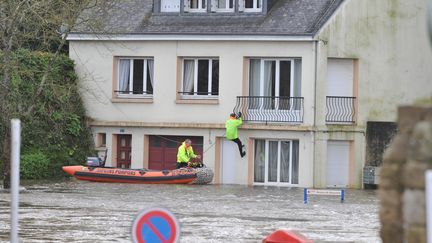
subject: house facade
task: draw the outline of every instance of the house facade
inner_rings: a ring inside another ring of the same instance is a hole
[[[394,122],[396,105],[432,97],[428,80],[431,74],[426,65],[430,60],[430,50],[425,39],[417,33],[426,23],[419,24],[420,18],[425,16],[425,2],[419,0],[407,5],[401,1],[391,1],[325,0],[132,0],[119,3],[107,12],[97,11],[89,14],[103,23],[102,31],[96,31],[82,25],[69,35],[70,57],[75,61],[80,80],[80,89],[90,118],[96,146],[101,152],[107,150],[107,165],[125,168],[171,169],[175,168],[177,148],[185,138],[190,138],[195,151],[203,156],[203,162],[215,172],[214,183],[311,187],[362,187],[362,172],[366,158],[366,141],[367,125],[369,121]],[[225,139],[224,123],[232,111],[242,112],[244,121],[239,131],[239,137],[246,146],[246,156],[241,158],[234,143]],[[407,27],[415,37],[405,35]],[[415,49],[421,46],[429,49],[421,51]]]

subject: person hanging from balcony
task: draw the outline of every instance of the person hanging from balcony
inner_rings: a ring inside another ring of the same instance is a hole
[[[200,159],[201,157],[202,156],[198,155],[195,154],[191,145],[192,143],[190,139],[186,139],[179,147],[178,149],[177,160],[177,169],[184,167],[190,167],[192,166],[192,162],[190,161],[192,158],[196,158]]]
[[[239,151],[242,158],[246,155],[246,151],[243,151],[244,146],[241,141],[238,137],[238,127],[243,123],[242,119],[242,115],[240,111],[238,115],[234,114],[236,113],[231,113],[229,118],[226,122],[226,138],[236,143],[238,146]]]

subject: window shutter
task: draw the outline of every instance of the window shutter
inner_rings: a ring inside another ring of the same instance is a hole
[[[216,12],[217,6],[217,0],[210,0],[211,4],[211,12]]]
[[[245,0],[238,0],[239,7],[238,5],[239,9],[239,12],[243,12],[245,7]]]
[[[189,12],[190,6],[190,0],[184,0],[184,12]]]

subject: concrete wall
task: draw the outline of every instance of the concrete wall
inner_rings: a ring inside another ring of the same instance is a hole
[[[405,1],[401,0],[346,0],[334,15],[316,36],[318,53],[317,64],[317,113],[316,118],[318,131],[325,130],[324,135],[317,131],[316,162],[315,172],[316,178],[316,186],[324,186],[324,181],[320,175],[325,167],[325,147],[326,133],[342,129],[326,125],[324,121],[325,115],[325,100],[327,76],[327,58],[347,58],[356,60],[358,67],[357,84],[354,88],[354,94],[357,93],[358,105],[357,125],[351,128],[351,132],[339,133],[339,138],[345,140],[351,140],[352,132],[356,133],[354,140],[356,149],[354,152],[355,168],[362,169],[366,159],[365,149],[366,143],[365,139],[366,125],[368,121],[382,121],[393,122],[396,118],[397,105],[414,103],[423,100],[431,101],[432,93],[432,86],[430,79],[432,72],[430,65],[432,61],[432,54],[426,30],[426,0]],[[357,186],[361,186],[361,171],[355,171]]]
[[[313,124],[314,86],[314,67],[313,42],[256,42],[174,41],[111,42],[106,41],[70,41],[70,57],[76,62],[76,69],[80,77],[80,85],[87,110],[90,117],[96,120],[109,121],[169,122],[186,123],[223,123],[236,104],[236,96],[247,95],[243,83],[246,79],[244,72],[246,57],[293,57],[302,58],[302,95],[305,99],[304,110],[304,124]],[[219,57],[220,63],[219,80],[219,104],[176,104],[176,91],[177,71],[181,72],[177,67],[178,57]],[[113,79],[115,79],[113,72],[114,56],[133,56],[154,57],[154,94],[153,103],[112,103]]]
[[[426,30],[426,15],[427,5],[426,0],[347,0],[317,36],[320,41],[320,53],[318,63],[318,93],[325,93],[326,71],[327,57],[358,59],[359,64],[358,91],[359,107],[358,126],[365,127],[367,121],[395,121],[397,105],[408,104],[424,99],[429,100],[432,96],[432,86],[430,79],[432,72],[430,65],[432,61],[432,54]],[[317,100],[319,104],[322,97]],[[320,109],[325,109],[321,105]]]

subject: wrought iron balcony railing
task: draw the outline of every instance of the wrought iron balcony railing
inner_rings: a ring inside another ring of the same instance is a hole
[[[329,96],[327,96],[326,101],[326,111],[327,109],[326,118],[326,123],[355,123],[355,101],[356,97]]]
[[[242,112],[243,121],[269,122],[283,122],[302,123],[304,110],[303,105],[303,97],[285,97],[263,96],[238,96],[234,112]]]

